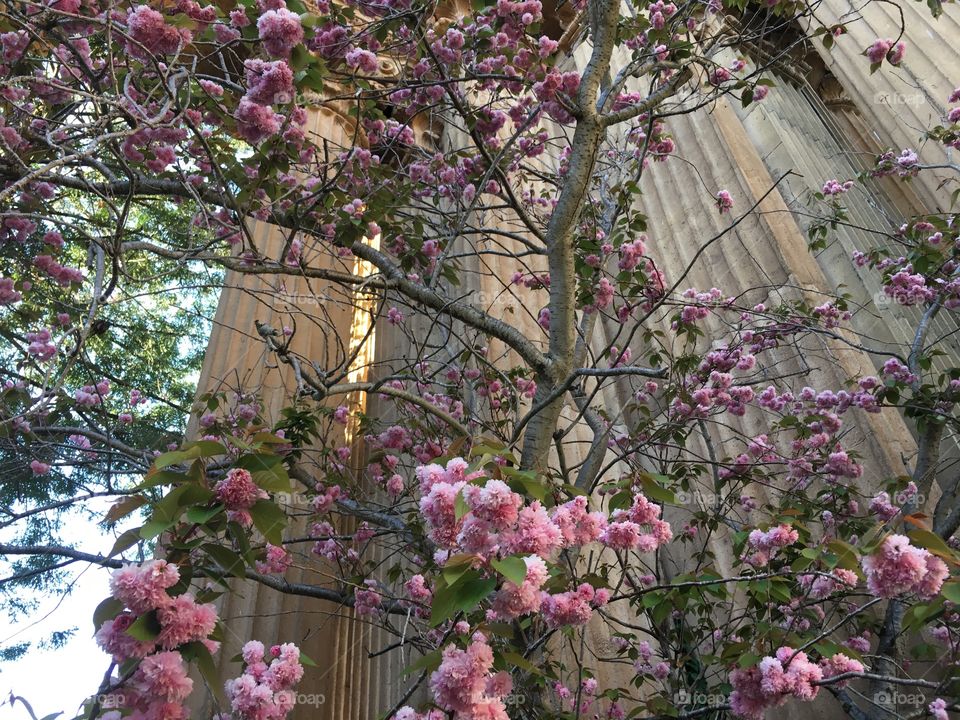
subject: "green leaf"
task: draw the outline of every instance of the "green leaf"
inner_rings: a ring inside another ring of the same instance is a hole
[[[150,520],[139,529],[139,536],[144,540],[149,541],[158,537],[163,533],[175,525],[175,520]]]
[[[290,478],[285,467],[280,465],[269,470],[256,472],[252,473],[252,478],[257,486],[270,493],[289,493],[292,489]]]
[[[928,550],[935,555],[940,557],[953,563],[957,563],[957,557],[953,550],[948,546],[940,536],[928,530],[914,529],[909,532],[909,537],[912,543]]]
[[[441,624],[446,620],[453,616],[456,611],[456,592],[446,584],[441,587],[437,587],[434,592],[431,608],[431,626],[435,627]]]
[[[542,676],[543,672],[535,665],[518,653],[514,652],[505,652],[500,655],[504,660],[512,666],[533,674]]]
[[[121,553],[125,550],[137,544],[141,539],[141,528],[132,528],[122,533],[115,542],[107,557],[113,557]]]
[[[420,670],[432,671],[439,667],[442,659],[442,651],[438,649],[423,656],[402,671],[403,676],[408,676]]]
[[[453,586],[467,571],[471,570],[473,562],[476,560],[476,556],[468,554],[460,554],[449,557],[442,571],[442,576],[448,586]]]
[[[124,607],[122,602],[112,597],[108,597],[99,603],[93,615],[94,630],[99,630],[103,623],[114,618],[122,612]]]
[[[944,597],[954,603],[960,604],[960,581],[954,581],[943,585],[941,592]]]
[[[657,480],[667,480],[666,476],[658,475],[653,475],[649,473],[641,473],[639,479],[645,495],[649,498],[663,503],[676,504],[676,498],[673,492],[665,488],[658,484]]]
[[[310,58],[310,54],[302,43],[293,48],[290,61],[291,70],[297,71],[304,68],[308,65]]]
[[[229,549],[219,545],[209,543],[201,546],[201,550],[206,554],[229,575],[239,577],[245,577],[245,572],[246,564],[240,555]]]
[[[499,468],[510,486],[515,492],[532,497],[543,502],[548,494],[549,490],[546,486],[537,479],[536,473],[529,471],[522,471],[509,466],[504,466]]]
[[[205,509],[197,507],[192,507],[187,510],[186,517],[189,522],[202,525],[220,513],[225,509],[223,505],[217,505],[211,508]]]
[[[269,470],[275,467],[281,463],[283,459],[282,456],[263,453],[260,454],[246,455],[242,457],[235,463],[235,467],[249,470],[251,473]]]
[[[196,459],[201,456],[201,450],[197,447],[187,449],[167,452],[158,456],[154,462],[154,466],[162,469],[174,465],[182,464],[187,461]]]
[[[469,506],[468,506],[461,490],[461,491],[456,494],[455,499],[455,519],[459,520],[465,516],[470,510]]]
[[[844,541],[838,540],[833,540],[828,543],[828,548],[839,557],[838,558],[836,565],[845,569],[855,571],[859,569],[859,559],[858,554],[854,547]]]
[[[481,600],[488,596],[496,588],[496,578],[485,578],[475,577],[458,583],[453,587],[447,586],[435,592],[430,625],[434,628],[451,617],[456,611],[468,612],[477,606]]]
[[[148,642],[156,639],[160,635],[161,627],[154,610],[140,616],[125,632],[130,636],[142,642]]]
[[[491,565],[507,579],[517,585],[520,585],[525,581],[527,570],[526,564],[522,557],[518,556],[510,556],[500,560],[496,559],[492,560]]]
[[[136,490],[166,485],[173,485],[181,483],[189,479],[185,474],[168,470],[158,471],[151,470],[146,475],[141,483],[136,486]]]
[[[196,641],[185,645],[181,651],[185,659],[194,661],[208,687],[213,690],[218,701],[224,703],[225,699],[220,689],[222,685],[219,678],[216,664],[210,652],[202,642]]]
[[[304,653],[301,651],[299,655],[299,660],[302,665],[312,667],[318,667],[317,663]]]
[[[199,452],[201,457],[214,457],[227,454],[227,448],[220,442],[208,440],[200,440],[189,443],[186,447],[191,449],[196,448]]]
[[[269,542],[278,546],[282,541],[282,534],[287,522],[286,514],[273,502],[266,500],[260,500],[249,509],[254,525]]]
[[[631,493],[627,491],[621,491],[611,498],[608,504],[609,511],[628,509],[632,505],[633,497]]]
[[[109,524],[113,524],[122,518],[128,516],[148,502],[148,498],[141,495],[132,495],[120,499],[110,508],[106,514],[105,519]]]

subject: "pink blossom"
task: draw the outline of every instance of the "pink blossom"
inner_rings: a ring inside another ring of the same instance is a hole
[[[935,720],[949,720],[949,716],[947,712],[947,706],[945,701],[941,698],[937,698],[928,705],[928,710],[934,719]]]
[[[562,537],[560,529],[553,523],[539,501],[535,501],[520,511],[516,528],[505,534],[503,540],[509,554],[536,554],[545,558],[562,545]]]
[[[292,557],[282,546],[278,546],[271,544],[267,544],[264,561],[257,561],[256,565],[258,572],[270,574],[281,574],[285,573],[292,563]]]
[[[170,604],[171,599],[166,590],[178,582],[180,577],[178,569],[164,560],[155,560],[146,563],[141,566],[129,565],[117,570],[112,574],[110,582],[112,594],[134,613],[141,614]]]
[[[142,642],[137,640],[125,631],[135,622],[138,616],[126,610],[112,619],[104,622],[97,631],[95,637],[97,644],[117,662],[123,662],[129,659],[140,659],[152,652],[156,645],[154,641]]]
[[[748,537],[748,546],[753,552],[746,558],[746,562],[757,567],[766,566],[778,549],[794,544],[799,538],[799,533],[789,525],[781,524],[771,528],[766,531],[752,530]]]
[[[523,558],[526,565],[526,575],[523,582],[519,586],[511,581],[505,581],[502,587],[494,598],[492,608],[499,620],[510,620],[539,610],[541,602],[541,594],[540,589],[549,577],[547,566],[539,556],[533,555]]]
[[[133,41],[128,47],[131,54],[136,57],[146,59],[153,55],[165,55],[174,53],[180,48],[181,42],[189,40],[189,35],[175,27],[166,23],[162,14],[146,5],[139,5],[132,9],[127,17],[127,25],[130,36]]]
[[[283,60],[279,60],[268,62],[258,59],[249,59],[244,62],[247,90],[246,98],[251,102],[261,105],[268,105],[288,103],[292,101],[294,96],[293,73],[288,64]]]
[[[587,507],[588,502],[586,496],[577,496],[572,500],[558,506],[553,510],[551,518],[560,531],[563,547],[569,547],[585,545],[597,540],[606,527],[606,519],[603,513],[597,512],[588,512]]]
[[[890,598],[908,592],[914,592],[923,599],[930,599],[936,596],[949,573],[945,563],[924,549],[912,546],[907,536],[893,534],[887,537],[873,554],[863,558],[862,566],[867,576],[867,585],[870,592],[880,597]]]
[[[171,650],[183,644],[206,639],[213,631],[218,617],[214,604],[197,604],[192,594],[186,593],[173,598],[170,603],[158,609],[157,618],[162,628],[156,642],[164,648]]]
[[[513,491],[501,480],[491,479],[482,487],[471,484],[463,487],[463,496],[467,505],[476,517],[489,523],[492,529],[498,531],[504,531],[516,523],[519,516],[519,510],[523,503],[522,497]]]
[[[716,196],[716,203],[720,213],[723,214],[729,212],[729,210],[733,208],[734,202],[728,190],[720,190]]]
[[[288,57],[292,48],[302,42],[305,37],[299,16],[285,8],[266,11],[259,19],[257,25],[259,36],[267,53],[275,57]]]
[[[375,617],[379,614],[382,603],[382,596],[377,589],[377,581],[370,579],[364,581],[364,585],[355,589],[354,593],[354,607],[358,616],[365,618]]]
[[[874,42],[865,52],[871,63],[876,64],[882,62],[892,47],[893,41],[889,39],[881,39],[877,38]]]
[[[278,132],[281,124],[280,117],[268,106],[257,104],[246,98],[242,98],[237,107],[235,117],[239,134],[249,143],[256,144]]]
[[[259,500],[269,497],[267,493],[255,484],[249,471],[241,468],[232,468],[227,474],[225,478],[217,482],[214,488],[217,497],[226,507],[227,511],[243,511],[248,510]]]
[[[592,614],[592,604],[595,598],[594,587],[584,582],[574,591],[556,594],[543,593],[542,597],[541,612],[548,627],[553,628],[570,625],[577,626],[587,624]]]
[[[38,460],[32,460],[30,463],[30,468],[34,475],[41,476],[48,474],[50,470],[51,466]]]
[[[14,280],[7,278],[0,278],[0,306],[10,305],[22,300],[22,294],[16,290]]]
[[[462,525],[462,520],[457,519],[455,513],[455,503],[456,497],[465,483],[461,481],[453,483],[441,481],[431,484],[429,492],[420,499],[420,510],[426,520],[431,540],[442,548],[451,548],[455,546],[457,537]]]
[[[2,55],[4,63],[13,63],[19,60],[29,45],[30,39],[30,35],[24,30],[18,30],[0,34],[0,49],[2,49]]]
[[[838,653],[829,658],[821,659],[820,664],[824,679],[828,679],[840,675],[848,673],[864,673],[864,667],[862,663],[841,653]],[[836,682],[835,687],[842,688],[849,684],[847,680]]]
[[[810,662],[805,653],[796,651],[788,647],[781,647],[774,657],[767,656],[754,668],[734,670],[729,678],[734,689],[730,696],[731,709],[735,715],[753,720],[762,720],[766,709],[781,706],[791,696],[804,701],[814,700],[819,691],[818,681],[822,680],[823,672],[818,666]]]
[[[477,633],[464,651],[451,644],[444,649],[440,666],[430,676],[429,685],[435,702],[440,708],[454,713],[455,720],[508,720],[502,701],[497,696],[488,694],[488,690],[495,692],[505,689],[503,683],[491,682],[491,672],[493,664],[493,653],[482,634]]]
[[[156,704],[160,702],[179,703],[186,699],[193,687],[193,681],[188,676],[183,659],[179,652],[167,651],[147,656],[141,662],[131,681],[133,685],[147,704]]]
[[[291,690],[303,677],[303,667],[300,661],[300,652],[296,645],[289,643],[272,647],[269,654],[274,658],[268,667],[265,662],[265,655],[262,643],[251,641],[244,645],[242,652],[245,668],[239,677],[227,681],[224,687],[231,706],[231,720],[283,720],[295,705],[295,695]]]
[[[345,59],[347,66],[352,69],[360,71],[367,74],[373,74],[379,69],[379,62],[376,55],[368,50],[358,49],[353,49],[346,54]]]

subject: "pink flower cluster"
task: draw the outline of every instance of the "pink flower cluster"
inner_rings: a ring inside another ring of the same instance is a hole
[[[824,679],[828,679],[849,673],[863,673],[865,668],[863,664],[859,661],[851,658],[841,653],[837,653],[831,657],[822,659],[819,664],[822,670]],[[849,680],[840,680],[835,683],[835,687],[842,688],[848,684]]]
[[[34,260],[34,266],[44,272],[55,280],[61,287],[67,287],[73,283],[82,283],[85,277],[81,271],[76,269],[67,267],[62,265],[49,255],[38,255]]]
[[[440,666],[431,674],[429,685],[435,702],[440,708],[453,713],[454,720],[509,720],[502,697],[510,692],[509,680],[500,674],[492,674],[493,652],[482,633],[475,633],[465,651],[451,644],[444,649]]]
[[[749,535],[747,543],[751,552],[744,560],[755,567],[763,567],[767,565],[779,549],[793,544],[798,540],[799,534],[795,529],[785,524],[781,524],[764,531],[755,528]]]
[[[276,9],[269,10],[261,15],[257,23],[259,37],[267,53],[275,57],[288,57],[293,47],[301,43],[305,37],[299,16],[284,7],[280,7]]]
[[[799,581],[801,587],[814,599],[822,599],[841,589],[856,587],[859,581],[857,574],[850,570],[839,568],[829,574],[805,575],[800,576]]]
[[[552,521],[560,529],[562,547],[582,546],[598,540],[606,528],[607,524],[607,517],[601,512],[588,512],[588,499],[584,496],[578,496],[571,500],[554,508],[552,515]]]
[[[154,55],[166,55],[174,53],[180,48],[182,42],[187,42],[191,39],[189,32],[167,24],[162,14],[146,5],[140,5],[133,8],[127,17],[127,27],[132,42],[128,43],[128,50],[133,57],[147,59]]]
[[[300,652],[297,646],[291,643],[274,646],[270,649],[271,662],[267,664],[264,645],[258,641],[249,641],[243,646],[242,655],[245,666],[242,674],[237,678],[229,680],[225,683],[226,694],[231,704],[230,720],[283,720],[294,707],[296,698],[292,688],[302,679],[304,670],[300,660]]]
[[[270,573],[281,574],[285,573],[292,563],[292,556],[281,546],[277,546],[272,544],[268,544],[265,553],[265,557],[263,561],[257,561],[256,565],[258,572],[270,574]]]
[[[733,208],[734,204],[731,194],[726,190],[720,190],[716,196],[716,202],[718,209],[721,214],[727,213]]]
[[[553,628],[569,625],[578,626],[586,624],[592,615],[593,608],[605,605],[609,600],[609,592],[604,589],[596,590],[589,584],[583,583],[576,590],[551,595],[543,592],[540,610],[548,627]]]
[[[636,550],[640,552],[651,552],[672,539],[672,530],[669,523],[660,519],[661,507],[650,502],[643,493],[636,493],[631,508],[625,512],[619,510],[613,514],[610,522],[598,539],[605,545],[616,550]]]
[[[283,59],[269,62],[258,59],[249,59],[244,62],[247,89],[246,98],[253,103],[264,105],[282,104],[291,102],[294,96],[293,73],[288,64]]]
[[[867,578],[867,585],[870,592],[880,597],[890,598],[902,594],[912,592],[924,599],[930,599],[936,596],[949,574],[949,570],[944,562],[924,549],[912,546],[908,537],[895,534],[887,537],[874,553],[862,559],[862,566]]]
[[[22,294],[15,289],[15,280],[8,278],[0,277],[0,306],[11,305],[22,300]]]
[[[110,582],[112,595],[127,608],[114,618],[103,623],[96,633],[97,643],[119,663],[143,658],[132,678],[120,688],[111,700],[114,706],[132,709],[135,717],[156,718],[179,720],[187,716],[182,704],[192,689],[181,655],[175,650],[186,643],[201,642],[213,653],[219,645],[208,639],[216,624],[217,614],[213,604],[198,604],[190,593],[186,593],[173,597],[167,592],[181,580],[177,568],[163,560],[155,560],[141,566],[129,565],[114,572]],[[154,613],[160,629],[159,634],[152,640],[139,641],[127,632],[137,619],[146,613]]]
[[[241,468],[234,468],[229,471],[224,479],[218,481],[214,489],[217,497],[225,506],[228,512],[228,517],[246,527],[250,526],[252,519],[248,510],[259,500],[269,498],[268,494],[254,483],[250,472]]]
[[[776,653],[775,657],[767,656],[754,668],[733,670],[730,679],[733,689],[730,698],[731,711],[738,716],[752,720],[762,720],[765,711],[770,708],[781,706],[791,697],[806,701],[814,700],[820,690],[817,684],[823,677],[823,670],[808,660],[807,654],[782,646]]]
[[[355,600],[354,607],[357,615],[362,618],[369,618],[376,617],[380,612],[382,601],[382,596],[377,589],[378,585],[376,581],[371,579],[367,579],[362,586],[356,589],[354,595]]]
[[[541,593],[540,589],[549,577],[548,569],[543,559],[534,554],[523,559],[526,565],[526,575],[523,582],[519,585],[509,581],[505,582],[494,598],[492,605],[493,612],[497,619],[507,621],[539,610],[541,605]]]
[[[879,64],[885,59],[892,65],[896,66],[900,64],[904,57],[906,49],[905,43],[901,42],[894,43],[893,39],[881,39],[877,38],[874,42],[864,53],[873,64]]]
[[[193,681],[188,675],[184,660],[180,653],[172,651],[165,651],[148,656],[142,660],[131,678],[116,691],[108,695],[103,704],[107,707],[132,710],[131,718],[159,718],[163,720],[185,720],[189,713],[183,704],[193,688]]]

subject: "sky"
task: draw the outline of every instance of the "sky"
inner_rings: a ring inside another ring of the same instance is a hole
[[[68,720],[74,718],[81,703],[95,693],[109,665],[109,658],[96,644],[93,638],[93,611],[108,594],[109,570],[76,562],[71,567],[73,591],[66,597],[59,595],[43,598],[37,612],[28,620],[11,625],[7,618],[0,619],[0,647],[28,640],[44,638],[55,630],[76,627],[77,631],[67,644],[56,650],[32,650],[22,659],[12,662],[0,662],[0,716],[5,720],[30,720],[29,714],[18,701],[11,710],[8,704],[10,693],[21,696],[31,704],[38,719],[42,720],[52,713],[63,712],[59,720]],[[114,535],[106,536],[90,519],[79,516],[71,520],[69,536],[73,538],[77,547],[85,551],[106,554],[114,543]]]

